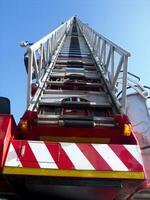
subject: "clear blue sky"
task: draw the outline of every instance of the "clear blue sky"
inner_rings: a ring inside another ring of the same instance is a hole
[[[135,73],[141,77],[143,83],[150,86],[150,9],[150,0],[73,0],[27,0],[0,0],[0,23],[1,27],[0,36],[0,92],[0,96],[7,96],[11,101],[12,112],[17,122],[24,112],[26,107],[26,93],[27,77],[23,62],[24,49],[18,46],[21,40],[28,40],[32,42],[35,42],[61,24],[62,21],[69,19],[72,15],[77,15],[82,21],[87,23],[98,32],[99,32],[130,52],[132,56],[129,62],[129,71]]]

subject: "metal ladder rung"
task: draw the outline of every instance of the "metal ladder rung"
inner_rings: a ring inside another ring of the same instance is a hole
[[[60,51],[59,56],[78,56],[78,55],[82,57],[90,57],[91,59],[91,55],[88,53],[81,53],[80,51],[76,52],[73,52],[69,51],[67,52],[61,52]]]
[[[91,96],[91,99],[99,98],[99,100],[102,99],[104,99],[106,102],[108,98],[107,99],[107,94],[104,92],[90,91],[86,92],[88,91],[77,91],[61,90],[52,90],[54,91],[47,89],[43,92],[43,98],[45,97],[47,98],[56,96],[55,97],[65,98],[63,97],[69,98],[73,97],[86,98],[84,99],[89,98],[89,100]]]
[[[87,65],[89,66],[83,65],[78,65],[72,64],[74,65],[70,65],[62,64],[64,65],[60,64],[56,64],[54,68],[52,69],[59,68],[57,67],[64,69],[62,68],[68,67],[72,67],[81,68],[81,67],[87,70],[91,70],[95,69],[93,70],[97,69],[96,66],[91,65],[93,66]]]
[[[63,49],[60,51],[60,55],[62,53],[67,54],[65,53],[77,54],[75,53],[80,53],[84,55],[90,55],[90,52],[89,51],[85,51],[85,49],[83,50],[70,50],[69,48],[67,49]]]
[[[64,71],[66,70],[58,72],[57,70],[57,72],[53,71],[52,71],[51,75],[54,76],[54,75],[58,75],[58,73],[61,75],[66,76],[64,75],[68,76],[71,76],[77,78],[75,77],[83,76],[90,77],[94,76],[95,77],[96,76],[97,78],[98,74],[98,73],[94,71],[89,72],[89,71],[80,70],[76,69],[78,70],[73,70],[73,73],[71,70],[71,72],[68,70]]]
[[[58,60],[57,59],[56,64],[65,64],[70,65],[74,64],[75,66],[75,64],[79,65],[83,64],[81,65],[85,65],[90,66],[88,65],[93,66],[94,66],[94,63],[92,62],[85,62],[81,60]]]
[[[73,79],[71,78],[78,79],[84,79],[84,80],[88,79],[99,80],[99,77],[97,73],[96,72],[92,74],[93,73],[82,74],[84,73],[77,73],[79,74],[75,73],[68,73],[58,72],[60,73],[56,72],[58,73],[52,72],[50,76],[50,78],[69,78]]]
[[[60,55],[59,53],[58,60],[61,59],[75,59],[80,58],[81,60],[86,59],[91,59],[91,56],[79,53],[61,53]]]
[[[96,83],[82,82],[78,82],[64,81],[49,81],[46,83],[58,86],[62,86],[66,85],[73,86],[86,86],[89,87],[87,86],[96,87],[100,87],[103,85],[100,83]]]
[[[81,55],[77,56],[78,55],[74,56],[69,56],[71,55],[67,56],[63,56],[59,55],[57,61],[58,63],[58,61],[61,62],[67,61],[68,63],[68,61],[71,62],[81,61],[82,62],[93,63],[92,59],[90,58],[92,57],[82,57]]]
[[[91,103],[87,102],[65,102],[57,101],[53,100],[53,101],[42,99],[41,101],[40,99],[39,106],[52,106],[56,107],[71,108],[110,108],[112,107],[111,104],[107,103],[98,103],[98,104],[94,102],[89,102]]]
[[[91,70],[88,70],[84,68],[82,68],[70,67],[66,69],[64,68],[59,69],[55,68],[51,71],[55,73],[57,72],[60,73],[58,72],[63,73],[73,73],[71,74],[78,73],[84,73],[85,75],[88,74],[95,73],[96,74],[97,73],[96,69],[94,70],[95,69]]]
[[[80,103],[81,102],[87,102],[92,105],[110,105],[107,95],[105,92],[93,91],[86,91],[68,90],[45,90],[42,97],[40,101],[40,103],[47,103],[45,104],[54,103],[60,103],[64,100],[66,99],[70,99],[69,101],[72,102],[76,102]],[[72,99],[70,98],[78,98],[77,101],[70,100]]]

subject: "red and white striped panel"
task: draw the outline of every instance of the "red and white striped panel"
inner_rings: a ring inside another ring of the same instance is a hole
[[[102,170],[109,171],[136,171],[138,172],[143,171],[142,162],[139,147],[135,145],[114,145],[102,144],[68,143],[56,143],[37,141],[23,141],[15,140],[11,142],[5,164],[5,166],[16,167],[41,168],[54,169],[58,169],[91,170],[104,171]]]

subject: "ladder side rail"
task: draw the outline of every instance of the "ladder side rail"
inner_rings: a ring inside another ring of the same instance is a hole
[[[148,97],[147,95],[147,92],[146,91],[144,92],[140,90],[142,89],[138,87],[138,86],[131,83],[128,83],[129,86],[127,86],[133,89],[139,94],[140,94],[140,96],[144,98],[146,101]]]
[[[128,62],[128,58],[130,55],[130,53],[120,47],[103,36],[96,32],[78,19],[77,19],[79,27],[83,34],[85,38],[88,42],[93,55],[95,55],[96,59],[101,66],[101,70],[104,76],[107,80],[111,89],[111,91],[116,95],[117,80],[118,80],[121,69],[123,71],[122,88],[122,99],[121,106],[124,112],[125,112],[126,106],[126,96],[127,78]]]
[[[127,90],[126,92],[127,84],[127,79],[128,65],[128,57],[126,56],[124,56],[123,67],[123,72],[122,87],[122,97],[121,104],[124,111],[125,113],[126,109],[126,96]]]
[[[128,77],[128,83],[130,83],[130,82],[134,84],[136,86],[142,91],[140,92],[144,92],[144,94],[146,90],[145,90],[144,86],[135,80],[132,79]]]
[[[58,47],[53,57],[52,58],[51,62],[48,68],[43,76],[40,81],[40,85],[37,90],[34,96],[32,97],[31,98],[29,104],[27,106],[27,110],[32,111],[36,110],[36,107],[38,103],[41,93],[42,93],[45,86],[45,84],[56,62],[57,58],[62,46],[64,41],[66,37],[66,35],[64,35],[61,41],[61,42]]]
[[[30,50],[32,49],[28,49],[29,58],[28,59],[28,75],[27,90],[27,106],[29,106],[31,98],[31,94],[32,80],[33,67],[32,66],[34,58],[33,57],[33,51]]]
[[[115,51],[116,49],[118,53],[122,54],[122,53],[130,57],[132,55],[130,53],[119,46],[111,41],[111,40],[108,39],[102,35],[98,33],[87,25],[88,24],[85,24],[82,22],[81,21],[78,17],[77,19],[78,23],[83,33],[84,32],[86,31],[89,32],[90,35],[91,33],[92,32],[98,36],[100,38],[105,41],[107,41],[105,42],[109,44],[114,47],[115,47]]]
[[[40,45],[48,41],[49,38],[52,38],[50,37],[56,33],[54,32],[59,32],[57,31],[61,32],[61,30],[69,31],[67,30],[71,27],[70,26],[72,23],[73,18],[70,19],[60,26],[50,33],[35,43],[30,47],[32,50],[39,49]]]
[[[28,77],[27,96],[27,108],[29,107],[31,102],[32,96],[31,94],[32,80],[35,79],[35,82],[39,85],[37,86],[41,87],[41,82],[42,78],[46,72],[51,63],[51,59],[60,43],[63,37],[69,30],[72,24],[73,20],[73,18],[71,18],[71,19],[67,21],[55,30],[28,48],[27,53],[28,51]]]
[[[101,75],[102,81],[106,87],[107,90],[110,98],[113,104],[115,109],[117,112],[118,113],[124,113],[124,112],[121,107],[120,103],[117,99],[117,96],[113,93],[111,88],[109,84],[108,86],[108,80],[110,80],[110,73],[108,73],[108,78],[107,80],[104,76],[104,69],[102,69],[102,64],[101,66],[97,58],[93,52],[92,51],[91,44],[90,46],[89,39],[88,41],[85,35],[84,35],[81,29],[80,29],[85,39],[90,51],[91,52],[94,59],[99,69],[99,71]],[[99,42],[100,46],[99,49],[102,49],[103,47],[103,46],[102,42]]]

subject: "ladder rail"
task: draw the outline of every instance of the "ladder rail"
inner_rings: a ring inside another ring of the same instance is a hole
[[[33,100],[31,104],[32,97],[31,92],[32,82],[32,80],[35,79],[34,81],[38,84],[39,88],[40,88],[42,78],[49,67],[52,61],[52,57],[54,54],[63,37],[68,31],[69,30],[73,20],[73,18],[71,18],[55,30],[40,40],[38,41],[27,49],[28,57],[28,77],[27,96],[27,109],[33,102]]]
[[[129,72],[127,73],[132,76],[132,77],[130,78],[128,75],[127,82],[127,88],[126,88],[128,92],[127,91],[127,96],[134,93],[135,92],[137,93],[147,101],[150,97],[150,87],[146,86],[143,86],[139,81],[140,81],[139,79],[140,78],[135,75]],[[121,98],[122,90],[120,92],[119,90],[117,96],[120,100]],[[122,81],[123,77],[121,75],[118,80],[120,80],[120,82],[118,82],[118,84],[122,84],[122,83],[121,79]],[[138,80],[138,81],[134,79],[132,78],[133,76],[134,78],[138,78]],[[130,91],[129,93],[129,89],[132,89],[131,93]]]
[[[128,62],[128,58],[131,56],[129,52],[123,49],[114,43],[103,36],[92,29],[86,24],[82,23],[77,17],[78,24],[82,33],[84,36],[93,54],[94,56],[95,54],[96,59],[101,66],[101,71],[111,87],[111,91],[116,95],[117,82],[121,70],[123,71],[122,88],[122,99],[121,106],[123,111],[125,112],[126,106],[126,96],[127,78]]]
[[[44,75],[44,76],[41,77],[41,80],[37,90],[34,96],[32,98],[31,94],[31,90],[29,94],[29,92],[28,91],[28,95],[30,95],[30,98],[28,98],[27,106],[27,110],[31,111],[35,110],[39,100],[40,96],[43,91],[45,85],[50,73],[51,73],[52,70],[56,62],[58,56],[59,50],[60,52],[61,46],[62,46],[65,39],[66,35],[64,35],[62,40],[57,49],[55,52],[54,56],[52,57],[51,62],[49,66]],[[31,78],[30,91],[32,86],[32,80]],[[28,75],[29,77],[29,72]],[[28,83],[29,85],[29,82]]]

